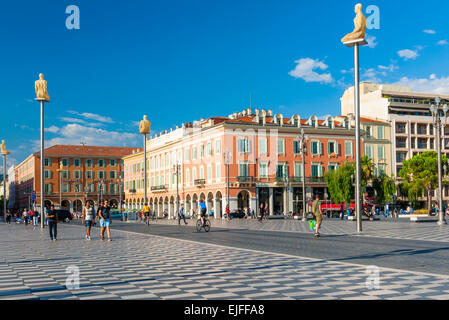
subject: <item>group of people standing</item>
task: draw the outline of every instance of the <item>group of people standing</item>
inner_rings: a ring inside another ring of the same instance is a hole
[[[6,224],[10,224],[13,218],[18,223],[22,223],[22,222],[27,226],[32,220],[34,227],[38,226],[40,214],[37,210],[30,209],[30,211],[26,207],[21,213],[20,210],[17,211],[13,214],[10,209],[7,210],[6,217]]]

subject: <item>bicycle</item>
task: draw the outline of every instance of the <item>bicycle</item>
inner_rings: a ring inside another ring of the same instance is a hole
[[[209,232],[210,230],[211,225],[210,221],[206,218],[205,219],[204,225],[201,220],[202,219],[199,219],[197,220],[196,229],[198,232],[201,232],[201,229],[204,228],[205,232]]]

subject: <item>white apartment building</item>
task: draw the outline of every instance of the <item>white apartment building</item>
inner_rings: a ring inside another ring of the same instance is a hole
[[[360,87],[361,103],[360,110],[361,116],[385,120],[391,123],[391,163],[393,175],[397,176],[402,166],[403,161],[407,160],[418,154],[428,151],[436,150],[435,135],[432,116],[429,108],[434,103],[437,96],[441,98],[442,103],[449,103],[449,95],[441,95],[430,93],[424,93],[412,92],[411,88],[394,85],[382,84],[376,84],[368,82],[363,82]],[[343,115],[354,113],[354,86],[345,91],[341,99],[341,110]],[[442,142],[442,153],[449,156],[449,127],[447,127],[441,132]],[[449,189],[445,186],[444,195],[445,200],[449,199]]]

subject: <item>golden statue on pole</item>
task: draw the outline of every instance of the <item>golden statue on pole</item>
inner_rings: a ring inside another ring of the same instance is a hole
[[[36,100],[41,101],[49,102],[50,100],[49,93],[48,95],[47,88],[47,82],[48,81],[44,80],[44,76],[41,72],[39,75],[39,80],[36,80],[35,82]]]
[[[354,41],[354,42],[358,40],[361,42],[365,39],[367,23],[366,22],[366,18],[362,11],[363,7],[360,3],[355,6],[355,10],[356,16],[354,20],[354,28],[353,32],[348,34],[341,40],[343,44]]]
[[[151,122],[148,120],[146,115],[144,115],[144,117],[140,124],[139,128],[140,134],[146,135],[150,133]]]
[[[9,155],[10,153],[10,152],[6,150],[5,141],[6,140],[2,140],[2,144],[0,146],[2,156],[3,155]]]

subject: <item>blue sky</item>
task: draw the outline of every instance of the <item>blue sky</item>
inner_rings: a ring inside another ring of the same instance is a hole
[[[322,1],[206,0],[152,1],[60,0],[22,1],[3,2],[0,14],[0,30],[3,45],[0,51],[2,107],[5,123],[0,130],[0,135],[11,151],[10,163],[19,162],[38,149],[39,133],[39,104],[35,102],[34,81],[42,71],[47,79],[51,103],[46,105],[46,146],[58,143],[78,144],[83,141],[93,145],[139,146],[142,140],[137,136],[137,123],[145,113],[152,122],[152,129],[157,132],[191,121],[212,116],[225,116],[248,107],[250,91],[254,107],[269,108],[289,116],[296,113],[304,117],[340,114],[339,98],[354,79],[351,73],[353,62],[352,50],[343,46],[339,40],[353,29],[354,7],[356,1]],[[375,5],[380,8],[380,29],[367,31],[371,46],[361,48],[362,80],[404,84],[420,91],[449,92],[449,22],[446,16],[449,6],[448,2],[428,0],[420,3],[405,1],[387,1],[363,2],[364,6]],[[80,30],[66,29],[66,8],[76,4],[80,10]]]

